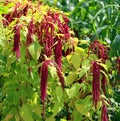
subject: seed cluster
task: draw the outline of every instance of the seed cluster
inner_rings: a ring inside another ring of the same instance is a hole
[[[14,34],[15,32],[14,36],[14,40],[13,51],[16,52],[16,58],[19,59],[20,55],[20,26],[21,25],[17,24],[16,25],[14,28]]]
[[[96,108],[97,108],[97,104],[99,100],[100,96],[100,67],[97,63],[97,61],[95,61],[92,63],[93,73],[93,77],[92,88],[93,100],[93,104],[95,107]]]
[[[91,43],[90,47],[90,51],[91,49],[98,57],[98,59],[102,59],[103,63],[104,62],[108,59],[108,52],[109,48],[102,44],[97,40],[95,40]]]
[[[108,121],[107,108],[105,104],[103,104],[102,109],[102,113],[101,117],[102,121]]]

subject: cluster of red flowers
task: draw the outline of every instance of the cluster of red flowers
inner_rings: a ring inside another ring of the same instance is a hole
[[[41,68],[41,72],[40,70],[41,74],[41,81],[40,86],[41,98],[43,105],[43,116],[44,114],[44,107],[45,109],[44,104],[47,94],[47,87],[48,73],[48,66],[52,66],[56,67],[57,73],[61,83],[62,87],[64,86],[64,78],[62,73],[59,67],[54,61],[50,60],[45,60],[45,62],[44,60]]]
[[[68,22],[69,22],[68,18],[64,15],[59,13],[53,13],[50,11],[48,11],[47,15],[44,16],[43,21],[39,24],[40,23],[36,23],[36,30],[39,40],[39,42],[42,46],[43,44],[44,49],[44,53],[47,57],[51,57],[53,53],[54,55],[54,59],[57,65],[58,66],[57,71],[60,81],[62,85],[63,88],[64,86],[64,80],[63,76],[61,72],[62,72],[62,49],[63,43],[67,41],[70,37],[71,36],[69,32]],[[57,33],[55,33],[55,28],[56,24],[58,26],[57,31]],[[63,22],[61,22],[60,17],[64,18],[63,19]]]
[[[102,62],[105,63],[108,58],[108,51],[109,49],[98,41],[99,40],[96,40],[92,42],[90,46],[90,48],[98,57],[98,59],[102,59]],[[103,92],[106,93],[106,81],[107,83],[105,75],[103,73],[102,75],[102,80],[101,78]],[[101,68],[101,70],[105,71],[103,67],[99,67]]]
[[[4,26],[8,26],[15,18],[19,18],[23,15],[26,16],[27,14],[28,9],[28,5],[27,3],[24,7],[23,5],[23,8],[19,9],[21,10],[18,10],[21,5],[19,2],[17,2],[14,8],[14,11],[8,14],[3,15],[4,19],[3,20],[3,24]],[[9,3],[7,2],[3,3],[6,5]]]
[[[91,43],[90,48],[98,57],[98,59],[102,59],[103,63],[104,62],[108,59],[108,52],[109,48],[108,48],[102,44],[97,40],[95,40]]]
[[[4,26],[8,26],[11,22],[17,18],[17,19],[21,17],[22,15],[26,16],[27,15],[28,5],[27,3],[23,8],[22,8],[19,10],[18,10],[21,5],[21,4],[22,3],[18,2],[15,4],[14,11],[8,14],[3,15],[4,20],[3,18],[3,24]],[[20,55],[20,29],[21,27],[19,23],[19,21],[18,19],[14,28],[14,34],[15,32],[14,37],[14,44],[13,51],[16,52],[16,58],[19,59]],[[4,1],[6,2],[3,4],[7,5],[8,3],[8,1]]]
[[[101,90],[100,89],[101,87],[105,95],[106,93],[106,81],[107,83],[106,78],[106,76],[102,73],[100,73],[100,70],[106,71],[105,70],[102,66],[101,68],[100,64],[97,62],[99,61],[93,61],[92,66],[93,79],[92,84],[92,90],[93,100],[93,104],[95,107],[96,108],[97,108],[97,104],[100,99],[100,94]],[[100,41],[95,40],[95,41],[91,43],[90,48],[98,57],[98,59],[102,59],[101,63],[102,62],[105,63],[108,58],[108,48],[107,48],[102,44],[98,42]],[[108,121],[107,110],[107,106],[106,108],[105,102],[102,107],[102,111],[101,120],[104,121]],[[102,74],[101,84],[100,82],[100,74]]]

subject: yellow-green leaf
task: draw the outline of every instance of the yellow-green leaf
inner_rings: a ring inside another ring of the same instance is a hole
[[[41,52],[41,46],[37,43],[32,43],[34,44],[30,45],[28,49],[30,53],[33,58],[33,59],[38,60],[40,56]]]

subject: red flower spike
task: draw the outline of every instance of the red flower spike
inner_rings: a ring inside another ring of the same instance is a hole
[[[34,29],[33,18],[32,18],[29,24],[27,37],[27,45],[31,44],[33,41],[32,36],[34,32]]]
[[[17,24],[14,29],[15,32],[14,37],[14,42],[13,51],[16,52],[16,58],[19,59],[20,55],[20,25]]]
[[[55,58],[55,62],[58,64],[60,69],[62,69],[62,40],[57,37],[55,38],[57,42],[57,43],[54,49]]]
[[[28,7],[28,3],[23,10],[23,15],[26,16],[27,15]]]
[[[58,65],[57,72],[59,78],[63,88],[64,86],[64,79],[62,73],[62,40],[57,37],[58,38],[55,38],[58,43],[56,45],[54,49],[55,61]]]
[[[97,102],[99,101],[100,93],[100,67],[97,63],[97,61],[94,61],[92,64],[93,73],[93,77],[92,88],[93,100],[93,104],[95,107],[96,109],[97,107]]]
[[[29,58],[30,54],[29,55],[28,47],[33,41],[32,34],[33,36],[34,30],[33,18],[32,18],[29,24],[28,29],[27,37],[26,44],[27,48],[26,49],[26,57]]]
[[[102,108],[101,121],[108,121],[107,108],[105,104],[103,104]]]
[[[53,39],[50,32],[46,32],[45,44],[45,48],[44,48],[45,50],[45,54],[47,57],[51,57],[52,53]]]
[[[48,16],[44,16],[44,20],[43,20],[38,28],[37,24],[38,24],[37,22],[36,27],[37,25],[36,29],[38,37],[38,39],[41,41],[39,43],[44,46],[44,53],[47,57],[51,57],[52,53],[52,49],[54,42],[53,44],[54,30],[54,25],[51,23],[53,23],[52,20],[53,22],[51,15],[50,17],[49,13],[48,11]]]
[[[96,40],[92,42],[90,46],[90,49],[97,55],[100,60],[101,58],[104,63],[105,63],[105,62],[108,58],[108,48],[106,47],[97,40]]]
[[[49,63],[53,61],[50,60],[45,60],[43,63],[42,67],[41,68],[41,84],[40,82],[41,96],[42,102],[44,102],[47,94],[47,86],[48,72],[48,65],[51,64]]]
[[[105,95],[106,93],[106,78],[104,74],[101,81],[102,85],[102,88]]]
[[[68,25],[69,19],[70,18],[68,18],[64,15],[62,16],[66,24],[67,23]]]
[[[6,14],[8,15],[3,15],[4,19],[1,21],[3,21],[3,25],[6,26],[10,25],[8,24],[12,22],[12,14]]]

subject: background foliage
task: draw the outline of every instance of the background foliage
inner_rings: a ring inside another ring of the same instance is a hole
[[[120,86],[119,79],[120,81],[120,76],[118,72],[118,66],[116,60],[119,56],[120,51],[119,48],[120,43],[119,26],[119,21],[120,17],[119,15],[120,11],[119,7],[120,3],[118,0],[90,0],[89,2],[86,0],[79,1],[77,0],[50,0],[52,1],[43,0],[43,3],[48,5],[42,5],[42,11],[41,16],[45,14],[47,10],[52,9],[53,12],[59,11],[55,9],[56,5],[60,10],[64,11],[66,15],[70,17],[69,25],[75,36],[79,38],[73,38],[74,46],[74,52],[70,52],[66,57],[63,53],[62,61],[63,63],[63,73],[65,81],[65,86],[63,91],[59,82],[59,79],[56,73],[56,68],[53,66],[49,66],[48,73],[49,71],[48,85],[47,94],[47,98],[45,102],[45,116],[42,115],[43,107],[40,96],[40,77],[38,73],[38,67],[41,67],[42,63],[38,63],[38,59],[42,52],[43,46],[38,44],[38,40],[35,34],[33,37],[35,42],[29,47],[29,53],[31,54],[31,58],[27,64],[26,61],[26,51],[25,44],[27,33],[27,26],[31,19],[31,10],[27,17],[22,16],[19,22],[25,25],[21,32],[22,41],[21,44],[21,56],[17,61],[15,53],[12,52],[14,33],[13,28],[16,24],[16,20],[12,22],[9,26],[5,27],[2,23],[3,18],[2,14],[7,14],[12,11],[15,4],[13,3],[6,6],[1,2],[0,7],[0,61],[0,120],[5,121],[40,121],[44,120],[49,121],[64,121],[68,120],[79,121],[101,121],[101,114],[102,100],[99,101],[97,111],[92,104],[92,82],[91,65],[92,61],[98,60],[97,55],[90,50],[90,55],[88,52],[90,44],[93,40],[98,39],[101,44],[103,44],[110,49],[109,53],[109,57],[105,64],[102,65],[109,80],[107,87],[107,93],[106,97],[102,91],[100,98],[105,99],[108,107],[109,115],[109,120],[114,121],[118,121],[120,118],[120,109],[119,94]],[[42,21],[42,17],[40,19],[38,12],[35,17],[35,21]],[[67,44],[63,46],[63,51],[65,51],[69,48]],[[28,2],[26,1],[22,4],[24,5]],[[29,74],[28,69],[32,69]],[[32,6],[36,5],[34,2]]]

